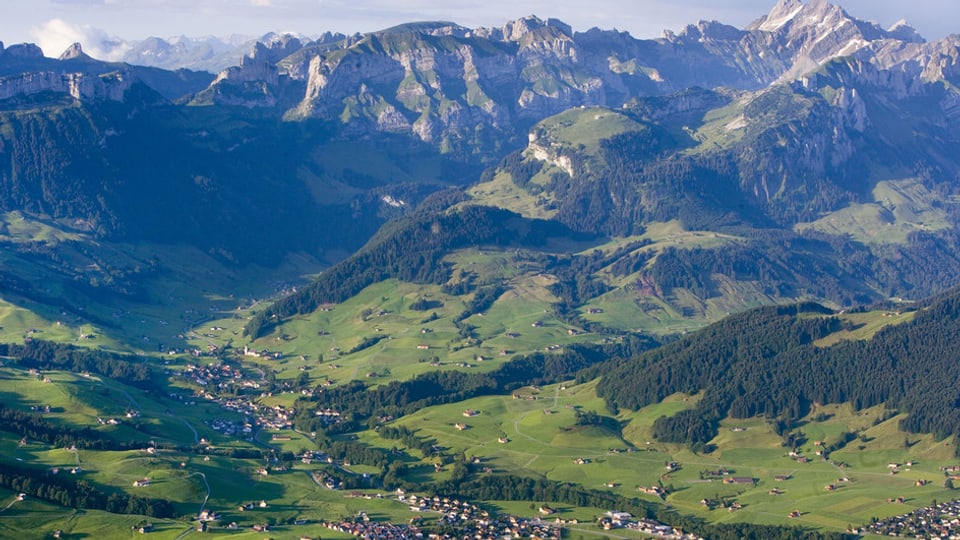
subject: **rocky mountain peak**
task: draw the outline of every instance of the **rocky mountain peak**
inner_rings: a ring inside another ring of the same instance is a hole
[[[874,23],[863,21],[850,16],[843,8],[826,0],[780,0],[768,15],[762,17],[747,27],[750,32],[763,34],[789,67],[781,75],[778,80],[785,81],[797,78],[835,58],[856,55],[871,56],[877,43],[884,40],[898,41],[900,34],[892,35]],[[914,42],[917,38],[904,30],[903,36]]]
[[[253,69],[251,68],[273,70],[276,63],[301,49],[304,45],[299,38],[290,34],[267,34],[254,43],[249,54],[243,56],[240,63],[240,68]]]
[[[262,42],[257,42],[250,54],[244,56],[239,66],[228,68],[219,74],[212,84],[212,86],[223,80],[230,80],[236,82],[242,82],[263,81],[269,84],[276,85],[278,78],[278,72],[276,67],[270,60],[270,51]]]
[[[244,56],[240,63],[241,67],[253,65],[258,62],[268,62],[269,53],[270,51],[264,43],[258,41],[253,46],[250,54]]]
[[[265,35],[260,39],[254,47],[251,54],[258,59],[262,59],[271,63],[275,63],[301,49],[304,45],[303,41],[298,37],[289,33],[270,33]],[[263,45],[259,49],[256,45]],[[262,56],[257,58],[257,53]]]
[[[908,25],[906,20],[900,19],[885,32],[891,37],[905,42],[916,43],[925,43],[925,39],[912,27]]]
[[[792,20],[805,7],[801,0],[779,0],[769,13],[748,26],[747,30],[759,30],[771,32],[777,31]]]
[[[33,43],[24,43],[22,44],[15,44],[8,47],[4,50],[5,54],[11,57],[23,59],[40,59],[44,57],[42,49]]]
[[[695,25],[692,24],[685,27],[678,36],[680,40],[692,40],[709,39],[733,41],[741,39],[745,32],[733,26],[728,25],[715,21],[707,21],[701,20]]]
[[[444,23],[431,30],[430,34],[434,36],[448,36],[466,37],[470,35],[470,30],[462,26],[452,23]]]
[[[787,32],[792,34],[816,27],[820,32],[835,30],[839,25],[856,22],[841,7],[830,3],[826,0],[814,0],[804,3],[799,0],[781,0],[766,17],[762,18],[748,28],[770,32]]]
[[[59,56],[59,60],[73,60],[78,59],[87,60],[91,58],[81,49],[83,48],[79,42],[76,42],[71,45]]]
[[[541,19],[535,15],[531,15],[517,20],[506,23],[500,30],[499,34],[501,39],[507,41],[520,42],[526,40],[532,34],[540,35],[547,34],[558,34],[570,38],[573,36],[572,28],[567,24],[557,19],[551,18],[545,20]]]
[[[512,41],[519,41],[522,37],[535,29],[543,26],[543,21],[533,15],[506,23],[503,28],[504,39]]]
[[[249,54],[243,56],[238,66],[229,67],[220,72],[207,89],[196,95],[192,101],[193,104],[213,103],[251,107],[273,107],[278,101],[274,93],[280,81],[280,72],[277,62],[302,48],[302,42],[294,36],[276,36],[269,34],[263,40],[254,43]]]
[[[340,42],[346,40],[347,36],[341,33],[333,33],[329,31],[326,31],[315,39],[314,44],[323,44]]]

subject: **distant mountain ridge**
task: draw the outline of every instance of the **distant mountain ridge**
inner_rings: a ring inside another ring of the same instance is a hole
[[[800,77],[835,58],[852,57],[915,81],[953,80],[956,76],[959,40],[950,37],[929,44],[904,23],[887,30],[850,16],[841,8],[822,0],[781,0],[768,14],[742,30],[721,23],[703,21],[655,40],[636,39],[625,33],[595,29],[578,33],[559,20],[528,17],[494,28],[469,29],[450,23],[421,23],[404,25],[331,44],[326,50],[308,46],[278,63],[279,89],[270,79],[270,93],[290,96],[291,100],[249,100],[248,106],[280,106],[291,117],[340,121],[354,130],[371,130],[414,135],[424,141],[445,146],[482,145],[489,137],[518,139],[532,122],[575,106],[619,106],[639,97],[670,94],[690,87],[754,89]],[[212,87],[223,86],[220,94],[229,94],[230,81],[221,77]],[[476,133],[477,125],[489,133]]]
[[[715,21],[702,21],[655,40],[633,38],[628,33],[596,29],[576,33],[561,20],[526,17],[495,28],[471,29],[445,22],[412,23],[364,35],[325,34],[314,40],[288,34],[267,34],[256,40],[204,38],[151,39],[123,46],[125,64],[219,71],[201,103],[222,102],[263,107],[281,107],[290,117],[333,119],[366,129],[412,134],[430,143],[450,144],[466,138],[476,145],[481,137],[465,132],[465,125],[489,125],[497,135],[520,136],[528,124],[576,105],[618,106],[637,97],[668,94],[692,87],[753,89],[796,78],[835,58],[853,56],[888,71],[897,71],[924,81],[956,78],[959,40],[953,36],[929,44],[902,21],[888,30],[860,20],[824,0],[779,0],[769,13],[741,30]],[[264,87],[256,92],[273,98],[243,100],[242,86],[259,81]]]
[[[174,99],[198,91],[211,82],[210,74],[186,70],[170,71],[121,63],[112,63],[96,60],[85,54],[79,42],[74,44],[56,59],[45,57],[42,50],[34,44],[13,45],[5,48],[0,41],[0,100],[45,92],[68,94],[74,99],[84,101],[123,101],[126,94],[137,81],[142,82],[168,99]]]

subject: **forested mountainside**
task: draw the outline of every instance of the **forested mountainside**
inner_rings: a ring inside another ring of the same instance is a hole
[[[798,420],[820,405],[850,402],[856,410],[883,404],[890,410],[910,413],[900,424],[906,432],[932,433],[939,439],[960,436],[960,412],[956,397],[956,380],[949,374],[958,360],[955,353],[960,317],[960,297],[955,289],[918,307],[913,320],[886,328],[867,340],[847,340],[827,346],[817,341],[842,329],[852,329],[851,323],[815,304],[764,308],[734,316],[695,335],[640,356],[637,361],[625,362],[605,372],[597,391],[612,409],[635,409],[657,402],[674,393],[705,394],[696,407],[670,418],[661,418],[653,428],[660,440],[704,445],[717,435],[717,422],[724,417],[745,418],[761,415],[776,420],[785,438]]]
[[[238,119],[228,112],[155,103],[156,95],[142,84],[130,91],[124,104],[45,104],[37,111],[26,114],[15,110],[0,113],[10,136],[3,138],[1,202],[4,208],[65,221],[68,227],[94,232],[100,238],[167,243],[186,242],[240,261],[264,261],[298,250],[354,249],[375,232],[380,221],[396,209],[380,200],[388,195],[411,206],[441,183],[430,186],[410,180],[391,183],[344,169],[326,175],[318,162],[317,150],[331,141],[327,131],[315,126],[285,123],[269,116]],[[385,155],[403,152],[408,160],[426,151],[402,144]],[[404,157],[390,166],[404,177]],[[132,109],[137,91],[143,95],[138,108]],[[444,168],[443,158],[436,157],[436,167]],[[445,168],[455,177],[457,164]]]

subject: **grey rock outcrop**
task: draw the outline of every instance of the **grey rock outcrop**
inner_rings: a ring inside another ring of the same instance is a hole
[[[431,143],[462,137],[479,122],[506,137],[520,137],[528,124],[574,106],[618,106],[642,96],[669,94],[689,87],[755,89],[800,78],[837,58],[852,57],[903,76],[883,75],[904,94],[916,91],[911,79],[922,75],[925,81],[957,77],[958,43],[949,39],[927,44],[911,27],[899,22],[888,30],[850,16],[840,7],[823,0],[780,0],[770,12],[742,30],[716,21],[702,21],[657,40],[638,40],[623,32],[594,29],[579,34],[560,21],[529,16],[494,28],[467,29],[447,23],[417,23],[370,34],[341,48],[316,53],[295,72],[305,80],[306,93],[290,114],[300,117],[313,117],[395,131],[409,129],[411,134]]]

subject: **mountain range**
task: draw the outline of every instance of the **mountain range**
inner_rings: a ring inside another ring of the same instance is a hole
[[[578,33],[559,20],[528,17],[498,27],[469,29],[447,22],[412,23],[360,36],[325,35],[315,40],[272,33],[219,74],[96,61],[75,44],[58,59],[46,58],[31,44],[0,48],[0,209],[81,239],[64,242],[9,242],[7,257],[31,259],[20,273],[13,264],[7,279],[37,299],[35,265],[106,292],[131,291],[145,261],[106,261],[100,253],[109,242],[191,246],[225,264],[273,266],[304,253],[313,272],[402,226],[375,233],[389,219],[414,219],[475,205],[509,210],[522,219],[555,221],[568,229],[572,246],[591,245],[602,252],[624,239],[629,245],[590,270],[594,293],[578,295],[568,307],[584,314],[590,303],[619,296],[640,315],[653,305],[694,326],[744,307],[803,298],[849,307],[891,296],[922,297],[958,282],[960,270],[957,254],[956,160],[960,40],[953,36],[929,43],[903,22],[886,29],[857,19],[826,0],[780,0],[769,13],[743,29],[705,20],[654,40],[636,39],[623,32],[594,29]],[[59,252],[79,247],[96,263],[65,265]]]

